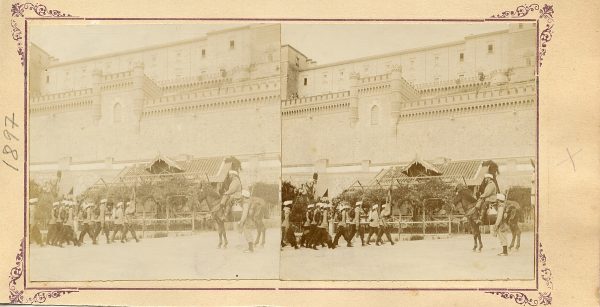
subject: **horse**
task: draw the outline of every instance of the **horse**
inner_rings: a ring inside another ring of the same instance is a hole
[[[481,238],[481,233],[479,225],[476,220],[479,215],[479,210],[475,206],[477,201],[469,189],[466,186],[460,185],[457,188],[457,192],[453,202],[456,205],[460,203],[461,204],[466,217],[470,228],[473,235],[474,242],[474,246],[472,250],[481,252],[483,246]]]
[[[470,190],[464,186],[457,186],[457,193],[454,200],[454,204],[462,203],[461,204],[474,237],[474,244],[473,251],[478,250],[480,252],[482,248],[480,225],[476,220],[479,215],[479,210],[475,206],[477,201],[473,196]],[[518,224],[521,216],[521,212],[519,202],[508,200],[504,203],[506,204],[506,209],[504,217],[506,223],[510,229],[512,237],[511,243],[509,249],[515,247],[517,251],[520,247],[521,230]],[[494,225],[496,221],[497,216],[489,213],[483,221],[483,225]],[[479,248],[477,249],[477,245],[479,242]]]
[[[520,228],[518,224],[522,214],[520,206],[518,202],[514,201],[506,200],[506,212],[505,216],[506,222],[510,229],[512,238],[509,248],[510,251],[514,246],[518,252],[520,247],[521,233]],[[516,248],[515,245],[515,239],[516,241]]]
[[[219,241],[218,248],[222,248],[220,247],[226,248],[228,244],[227,236],[225,226],[225,222],[226,218],[225,213],[225,209],[220,204],[221,199],[221,195],[214,189],[210,183],[202,183],[198,192],[198,202],[201,203],[205,200],[207,204],[212,218],[214,220],[217,227],[217,231],[219,236]]]

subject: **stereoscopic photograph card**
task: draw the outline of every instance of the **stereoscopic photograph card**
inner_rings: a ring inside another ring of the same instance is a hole
[[[0,302],[15,304],[87,305],[276,305],[280,306],[331,305],[392,305],[591,306],[598,303],[598,105],[598,59],[596,52],[597,3],[427,2],[416,4],[388,2],[260,2],[243,3],[112,1],[92,4],[64,1],[22,2],[2,2],[1,34],[2,47],[2,153],[0,171],[3,201],[1,269],[7,273]]]

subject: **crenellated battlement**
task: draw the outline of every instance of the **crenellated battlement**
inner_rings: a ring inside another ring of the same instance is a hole
[[[185,92],[173,95],[166,95],[159,97],[145,100],[144,105],[149,106],[153,106],[166,105],[174,103],[183,103],[206,99],[211,99],[219,97],[229,97],[242,95],[255,94],[263,92],[278,91],[279,87],[278,78],[266,78],[268,79],[257,80],[253,80],[242,82],[233,83],[227,86],[217,87],[212,87],[207,89],[195,91]]]
[[[157,83],[163,92],[167,93],[185,91],[190,91],[222,86],[224,84],[232,84],[232,78],[228,77],[222,77],[216,74],[211,76],[199,76],[161,81]]]
[[[416,120],[441,116],[452,116],[471,113],[482,112],[499,111],[503,109],[514,110],[521,108],[530,108],[534,106],[536,101],[535,97],[536,93],[535,83],[530,82],[526,82],[508,87],[504,86],[498,86],[477,92],[471,92],[463,94],[451,95],[441,98],[431,98],[402,103],[402,111],[399,117],[399,121]]]
[[[529,95],[535,95],[536,91],[534,83],[530,82],[524,82],[526,83],[514,84],[509,87],[505,86],[500,86],[490,87],[477,91],[473,91],[436,98],[427,98],[414,101],[404,102],[402,104],[402,110],[408,110],[426,108],[439,106],[473,102],[501,98],[510,96]]]
[[[225,98],[216,96],[211,99],[202,99],[193,94],[187,95],[184,97],[180,97],[163,100],[161,104],[145,106],[142,112],[142,117],[147,117],[160,116],[183,112],[183,113],[196,112],[203,112],[217,110],[227,108],[235,108],[244,107],[252,105],[257,105],[273,103],[277,101],[280,95],[275,93],[264,95],[257,94],[253,95],[246,95],[242,97],[235,97]]]
[[[282,108],[301,107],[329,102],[330,101],[349,98],[350,96],[350,91],[342,91],[344,92],[331,93],[300,98],[290,99],[282,101]]]
[[[46,95],[33,98],[30,98],[29,102],[32,105],[47,103],[52,102],[57,102],[62,100],[66,100],[83,97],[90,96],[94,93],[92,88],[87,88],[89,89],[84,89],[65,92],[53,94]]]

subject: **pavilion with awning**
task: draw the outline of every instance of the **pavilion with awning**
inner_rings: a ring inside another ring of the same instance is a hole
[[[361,188],[388,188],[391,186],[397,186],[403,184],[407,184],[415,180],[431,178],[438,178],[452,184],[462,183],[469,187],[478,186],[487,172],[486,160],[461,160],[459,161],[445,160],[441,162],[430,162],[417,158],[409,163],[397,165],[382,169],[373,179],[368,182],[363,182],[355,181],[348,189]]]

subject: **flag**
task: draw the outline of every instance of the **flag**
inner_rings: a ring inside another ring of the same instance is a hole
[[[322,197],[324,197],[328,198],[328,188],[323,195]]]

